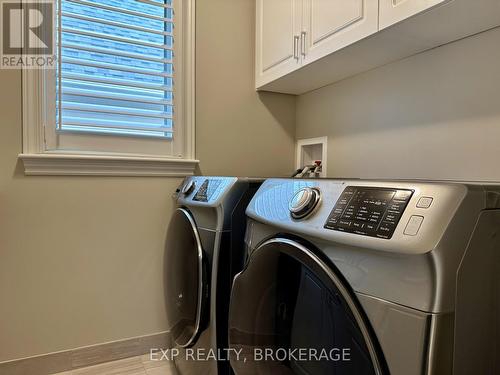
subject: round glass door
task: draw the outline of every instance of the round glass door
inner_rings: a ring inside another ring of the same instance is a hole
[[[229,324],[229,337],[231,352],[231,365],[237,375],[248,374],[283,374],[318,375],[329,374],[378,375],[383,374],[380,356],[359,306],[336,272],[317,256],[314,252],[297,242],[282,238],[275,238],[265,242],[252,253],[246,267],[235,279],[232,291]]]
[[[182,208],[178,208],[174,213],[168,229],[165,253],[165,292],[167,320],[170,332],[175,343],[182,347],[189,347],[194,343],[202,327],[205,307],[208,301],[208,288],[205,257],[195,223],[189,212]]]

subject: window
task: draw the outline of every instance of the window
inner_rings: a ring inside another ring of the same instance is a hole
[[[54,40],[57,59],[56,68],[51,70],[23,70],[23,99],[26,111],[23,118],[25,134],[22,158],[27,174],[80,174],[179,175],[192,174],[196,163],[193,159],[194,59],[194,1],[178,0],[58,0],[56,7]]]
[[[173,130],[173,14],[171,0],[164,2],[153,0],[146,2],[131,0],[101,0],[97,2],[82,0],[60,0],[61,10],[58,14],[58,50],[61,57],[58,61],[56,128],[61,131],[161,137],[171,138]]]

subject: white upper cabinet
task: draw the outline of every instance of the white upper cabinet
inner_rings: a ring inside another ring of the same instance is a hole
[[[451,0],[380,0],[380,29],[384,28],[401,21],[434,6],[438,4],[446,2]]]
[[[303,17],[302,41],[303,63],[306,64],[321,58],[378,31],[378,0],[304,0]]]
[[[300,39],[302,16],[302,0],[257,0],[256,9],[257,20],[256,29],[256,83],[257,87],[263,84],[286,74],[296,69],[300,66]]]
[[[307,64],[357,41],[377,31],[378,27],[378,0],[256,0],[256,87],[258,88]]]
[[[500,26],[500,0],[256,0],[256,89],[261,90],[299,95],[441,45]]]

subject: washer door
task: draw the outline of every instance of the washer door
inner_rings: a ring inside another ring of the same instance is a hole
[[[285,238],[275,238],[265,242],[252,253],[245,269],[235,277],[231,296],[229,326],[229,337],[231,352],[231,364],[236,374],[306,374],[310,375],[335,374],[382,374],[382,357],[378,355],[376,343],[371,337],[370,330],[357,302],[341,276],[312,251],[300,243]]]
[[[207,264],[196,225],[192,217],[188,211],[179,207],[174,213],[169,226],[165,254],[165,290],[167,321],[172,338],[177,345],[183,347],[188,347],[192,345],[203,328],[208,300]]]

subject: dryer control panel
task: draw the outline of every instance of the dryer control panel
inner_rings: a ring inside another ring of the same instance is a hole
[[[327,219],[323,228],[368,236],[387,239],[391,238],[407,205],[415,191],[408,189],[396,189],[386,188],[349,186],[345,188]]]
[[[223,180],[215,178],[210,179],[206,178],[203,182],[192,199],[193,201],[207,202],[209,201],[217,190],[217,189],[221,184]]]
[[[214,207],[221,204],[222,200],[226,199],[233,188],[238,183],[238,178],[234,177],[212,176],[189,176],[183,181],[182,185],[178,188],[177,203],[180,205],[204,207]]]

